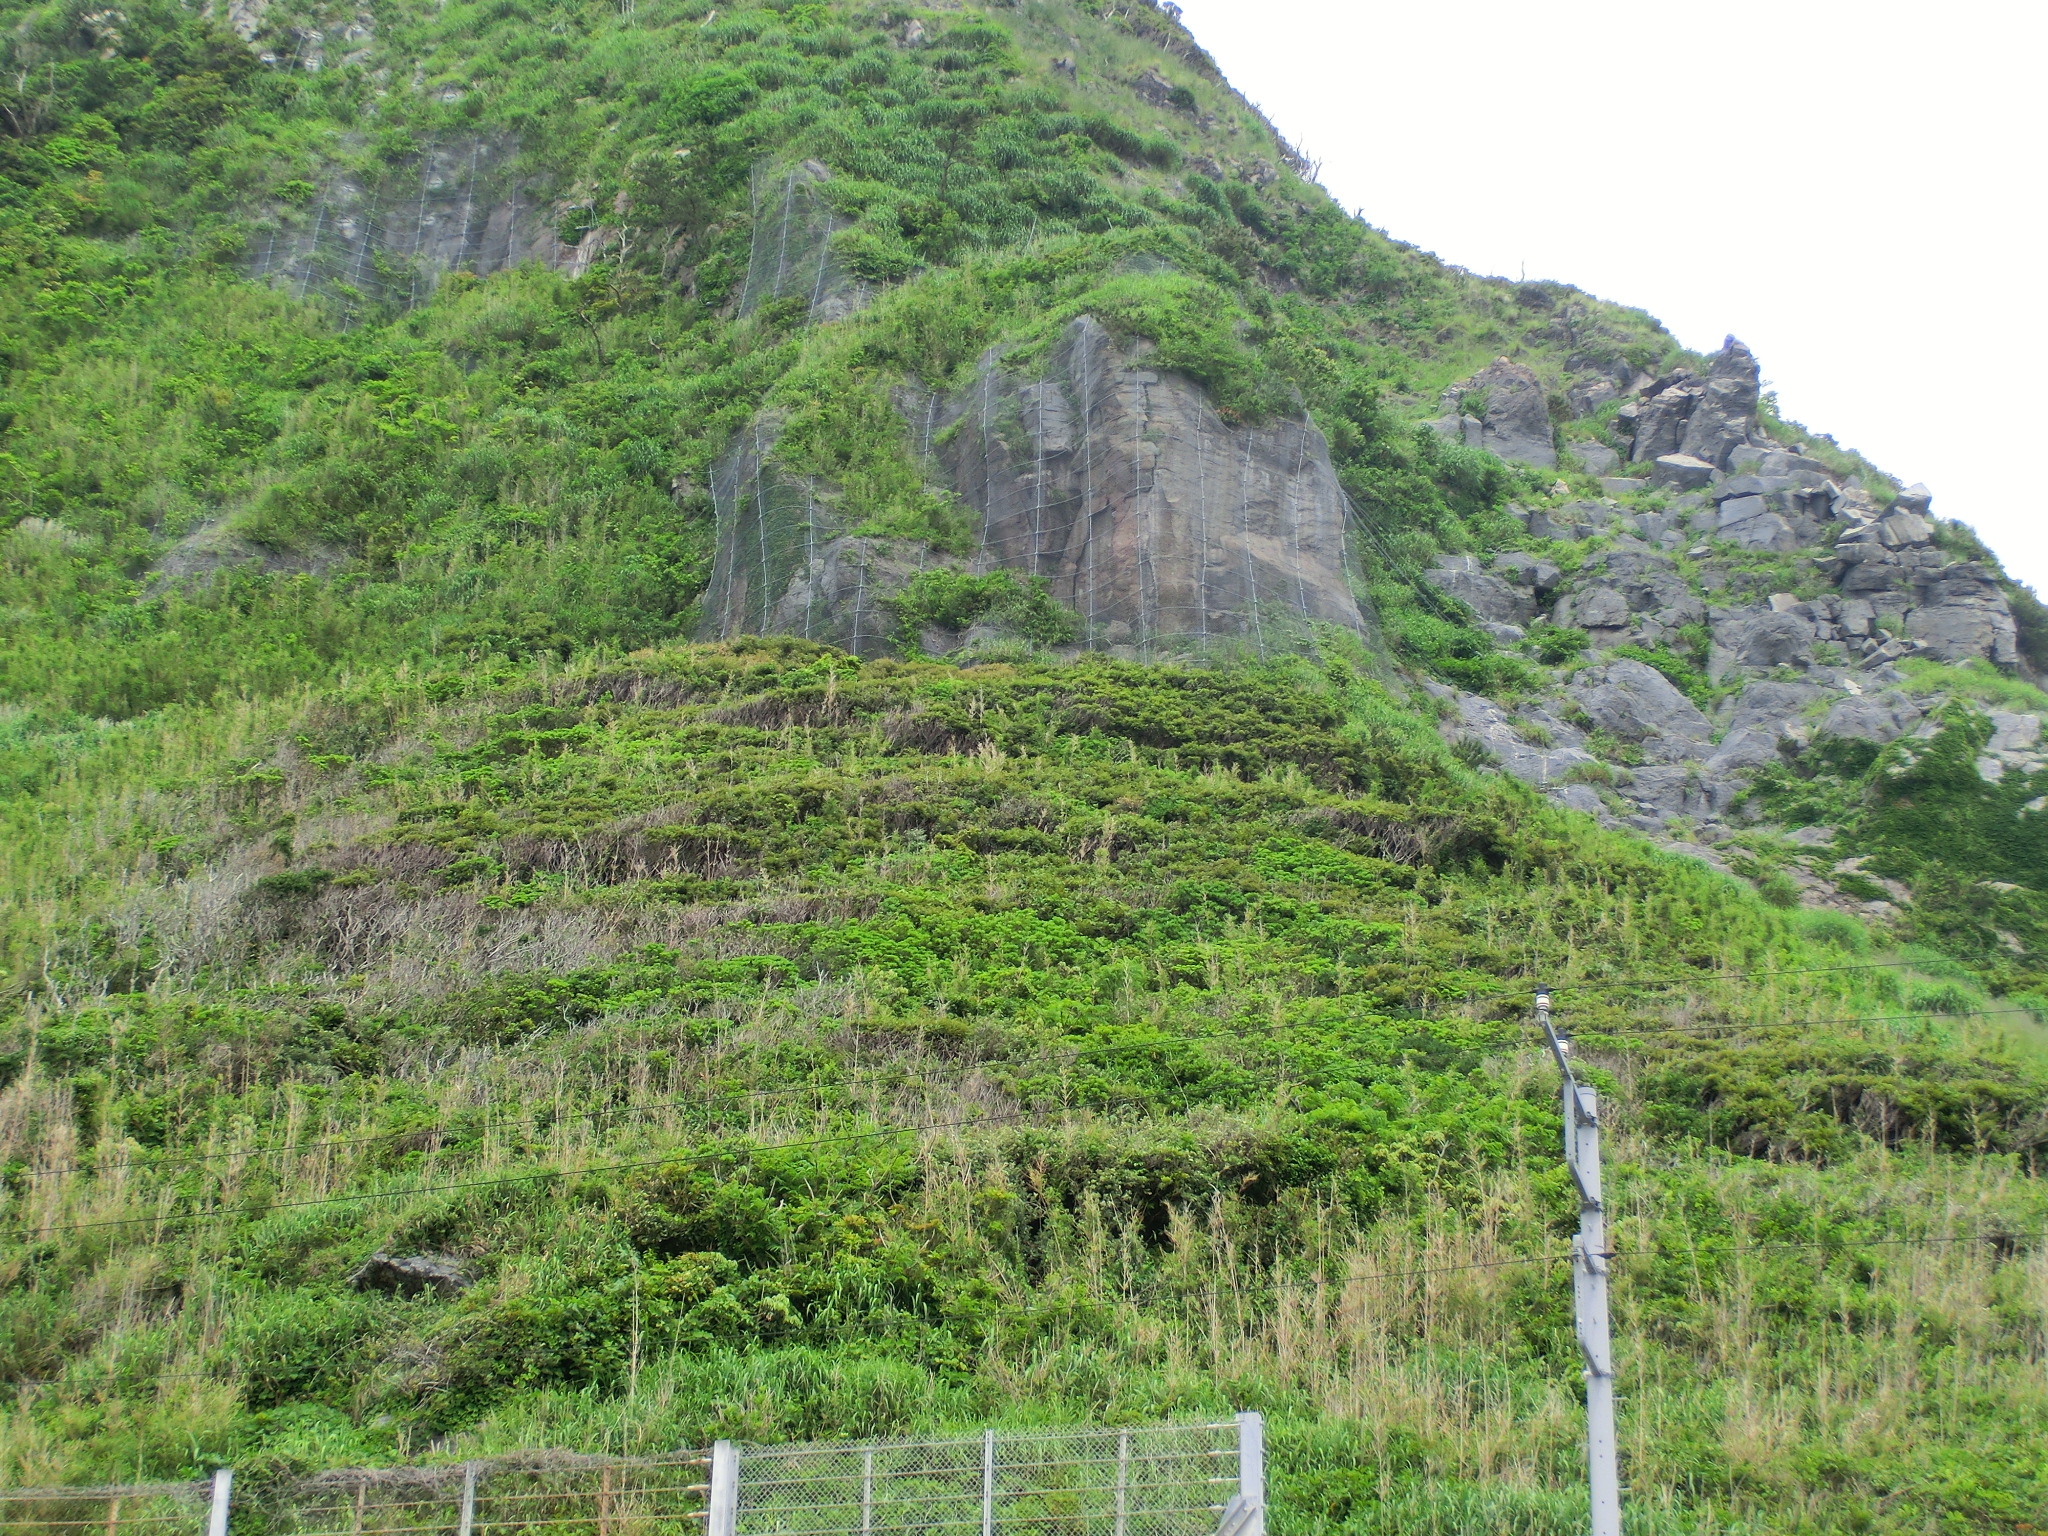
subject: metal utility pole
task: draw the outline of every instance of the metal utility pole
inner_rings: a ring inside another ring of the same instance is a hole
[[[1591,1536],[1622,1536],[1614,1404],[1614,1371],[1609,1322],[1608,1279],[1610,1258],[1602,1199],[1597,1095],[1594,1089],[1578,1084],[1569,1064],[1569,1044],[1551,1025],[1549,992],[1545,988],[1536,993],[1537,1015],[1562,1075],[1564,1157],[1580,1193],[1581,1221],[1572,1252],[1576,1331],[1584,1362],[1587,1404],[1587,1446],[1591,1508]]]

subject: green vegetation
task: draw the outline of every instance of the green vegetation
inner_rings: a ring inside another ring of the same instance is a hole
[[[1126,86],[1108,74],[1065,85],[1045,64],[1078,27],[1110,58],[1159,56],[1108,21],[1052,4],[932,18],[925,47],[902,46],[908,13],[681,4],[557,9],[545,27],[519,10],[409,8],[381,18],[369,61],[296,78],[265,69],[198,12],[156,5],[125,11],[118,38],[93,46],[72,10],[19,10],[9,38],[15,123],[0,170],[0,304],[13,345],[0,413],[0,492],[16,520],[0,566],[4,695],[71,717],[127,718],[173,703],[279,692],[373,663],[627,648],[691,633],[710,548],[711,465],[738,427],[764,408],[789,417],[777,454],[791,471],[833,480],[862,525],[954,545],[960,535],[889,420],[888,386],[906,376],[942,385],[993,342],[1026,348],[1084,310],[1207,385],[1225,411],[1248,418],[1311,407],[1370,531],[1364,557],[1398,652],[1464,682],[1503,687],[1518,675],[1482,634],[1412,592],[1430,553],[1512,542],[1498,506],[1523,480],[1493,459],[1412,435],[1380,402],[1499,346],[1497,292],[1382,238],[1291,177],[1264,123],[1195,68],[1188,85],[1212,116],[1133,133]],[[392,206],[436,144],[517,142],[512,171],[561,189],[564,227],[597,256],[574,280],[531,266],[476,279],[358,258],[350,278],[259,287],[238,274],[280,245],[316,237],[338,188],[369,187]],[[855,326],[808,328],[792,300],[733,318],[747,260],[749,182],[757,167],[811,157],[829,165],[839,258],[886,293]],[[1185,164],[1200,150],[1237,169],[1219,178]],[[1433,364],[1418,377],[1414,339],[1428,335]],[[420,87],[379,83],[416,62]],[[377,132],[352,132],[369,103]]]
[[[932,570],[915,576],[899,598],[891,600],[897,619],[897,642],[906,655],[919,655],[923,631],[933,627],[957,636],[979,624],[995,624],[1037,646],[1057,646],[1075,640],[1080,625],[1075,615],[1053,600],[1042,577],[1026,583],[1007,570],[977,577],[947,570]]]
[[[2038,959],[2048,941],[2039,886],[2048,862],[2048,818],[2039,801],[2048,791],[2048,770],[2008,772],[1992,783],[1979,771],[1978,758],[1992,731],[1988,717],[1958,699],[1941,709],[1932,738],[1908,737],[1881,749],[1868,742],[1822,739],[1796,760],[1761,772],[1753,792],[1776,819],[1794,826],[1824,824],[1838,828],[1837,849],[1862,861],[1845,888],[1875,900],[1888,895],[1870,876],[1904,881],[1914,898],[1902,920],[1907,931],[1966,961],[2001,990],[2039,1000],[2048,996],[2048,973]],[[2048,705],[2038,690],[1990,671],[1919,664],[1912,668],[1916,684],[1983,699],[2003,707]]]
[[[989,1417],[1149,1416],[1250,1401],[1271,1410],[1288,1527],[1386,1530],[1381,1498],[1565,1530],[1578,1451],[1552,1088],[1525,1022],[1530,978],[1547,977],[1614,1101],[1631,1483],[1645,1516],[1685,1530],[1713,1509],[1770,1530],[1794,1507],[1904,1530],[1941,1517],[2015,1531],[2042,1514],[2031,1450],[2048,1416],[2032,1354],[2048,1321],[2031,1234],[2048,1222],[2030,1167],[2048,1110],[2048,1073],[2011,1049],[1968,981],[1882,955],[1853,920],[1778,913],[1697,865],[1594,831],[1511,783],[1460,768],[1398,702],[1343,663],[1195,672],[1117,664],[954,667],[852,658],[789,641],[666,651],[467,684],[449,672],[77,743],[13,815],[18,878],[89,865],[104,885],[47,889],[40,928],[20,909],[10,958],[21,1009],[0,1040],[12,1241],[0,1268],[5,1374],[30,1385],[0,1426],[9,1476],[103,1478],[222,1460],[288,1469],[545,1441],[630,1448],[740,1435],[886,1434]],[[454,1254],[476,1283],[452,1300],[358,1293],[346,1276],[374,1250]]]
[[[0,1384],[0,1481],[182,1476],[230,1460],[255,1484],[322,1467],[553,1444],[587,1450],[1267,1408],[1283,1532],[1576,1530],[1579,1446],[1552,1079],[1524,1021],[1529,988],[1548,981],[1612,1107],[1630,1515],[1640,1531],[2031,1530],[2045,1525],[2044,1060],[2014,1009],[2041,996],[2039,783],[1974,775],[1983,717],[1958,705],[1931,741],[1821,750],[1759,791],[1785,820],[1834,824],[1873,893],[1909,881],[1908,951],[1843,914],[1796,911],[1778,853],[1746,853],[1760,890],[1593,828],[1440,744],[1428,698],[1391,692],[1381,654],[1346,635],[1291,660],[1193,670],[1057,659],[1074,626],[1038,583],[955,570],[973,544],[902,413],[903,391],[957,389],[992,347],[1023,363],[1085,313],[1247,422],[1312,415],[1356,512],[1360,576],[1391,655],[1414,672],[1509,696],[1578,661],[1586,633],[1539,624],[1512,655],[1419,578],[1439,554],[1535,547],[1570,570],[1590,546],[1531,542],[1507,505],[1543,501],[1548,480],[1414,428],[1419,403],[1501,353],[1555,359],[1580,344],[1656,369],[1683,356],[1654,321],[1546,285],[1486,282],[1393,243],[1330,204],[1164,10],[1063,0],[946,7],[679,1],[378,7],[358,51],[270,68],[205,10],[149,1],[117,11],[11,4],[0,93]],[[933,562],[893,600],[895,658],[867,662],[794,640],[695,646],[722,456],[752,422],[784,484],[803,478],[860,534],[922,543]],[[551,261],[438,274],[423,233],[332,269],[278,261],[461,160],[518,199]],[[790,174],[832,209],[830,258],[863,287],[836,317],[750,272],[757,195]],[[375,1251],[447,1254],[474,1282],[459,1297],[358,1291],[348,1277]],[[1637,656],[1704,701],[1704,632]],[[2034,708],[2009,678],[1930,676],[1950,696]],[[1009,638],[934,664],[912,642],[981,626]],[[1757,556],[1737,578],[1793,591],[1790,562]],[[265,26],[341,29],[274,3]]]

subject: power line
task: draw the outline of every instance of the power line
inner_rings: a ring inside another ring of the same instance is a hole
[[[1713,1257],[1761,1252],[1823,1248],[1846,1251],[1861,1247],[1902,1247],[1945,1246],[1963,1243],[2005,1241],[2013,1242],[2048,1240],[2048,1230],[2035,1231],[1983,1233],[1917,1237],[1791,1240],[1743,1244],[1707,1252],[1702,1256]],[[1617,1257],[1647,1257],[1662,1254],[1681,1256],[1697,1251],[1693,1249],[1674,1249],[1653,1245],[1647,1247],[1617,1251]]]

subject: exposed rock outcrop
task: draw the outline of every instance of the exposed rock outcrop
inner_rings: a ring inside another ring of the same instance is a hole
[[[1906,614],[1906,633],[1931,659],[1952,662],[1982,657],[2006,668],[2018,662],[2017,630],[2008,601],[1989,571],[1973,561],[1933,568],[1917,567],[1912,575],[1914,605]]]
[[[1639,407],[1616,418],[1619,429],[1633,434],[1632,461],[1652,464],[1676,454],[1718,470],[1726,469],[1735,450],[1751,442],[1760,395],[1760,372],[1752,352],[1732,336],[1716,356],[1705,379],[1682,367],[1650,384]]]
[[[1492,365],[1443,393],[1446,414],[1430,424],[1439,432],[1472,447],[1487,449],[1502,459],[1546,469],[1556,468],[1558,459],[1546,388],[1531,370],[1502,357]]]
[[[1731,335],[1713,361],[1706,382],[1688,418],[1679,452],[1725,470],[1733,450],[1750,442],[1760,397],[1760,372],[1755,358],[1749,349]]]
[[[349,1275],[349,1284],[358,1291],[377,1291],[409,1297],[430,1291],[444,1297],[460,1294],[472,1283],[456,1260],[419,1255],[397,1257],[381,1252],[374,1255]]]
[[[1705,715],[1654,668],[1631,658],[1620,658],[1580,673],[1569,691],[1595,726],[1626,742],[1640,744],[1664,760],[1674,761],[1703,756],[1713,728]]]
[[[975,553],[950,562],[909,540],[855,538],[835,521],[832,488],[789,482],[773,466],[775,423],[764,418],[737,443],[713,480],[721,530],[703,630],[709,637],[764,630],[803,633],[871,655],[885,647],[885,601],[932,561],[1039,578],[1079,618],[1082,644],[1143,657],[1237,646],[1262,655],[1303,645],[1319,623],[1366,630],[1347,558],[1347,505],[1320,432],[1307,417],[1252,426],[1227,422],[1193,380],[1147,367],[1142,348],[1127,349],[1090,316],[1071,322],[1039,368],[1014,370],[999,352],[985,356],[975,382],[957,398],[899,394],[899,405],[931,452],[930,472],[976,514]]]
[[[1443,556],[1423,577],[1435,588],[1469,607],[1480,620],[1499,625],[1526,626],[1535,615],[1535,595],[1528,587],[1484,570],[1478,557],[1468,556]]]
[[[503,133],[432,139],[411,159],[390,165],[374,178],[353,170],[328,176],[305,202],[274,205],[249,240],[245,265],[249,275],[302,297],[317,293],[410,306],[424,300],[447,272],[466,270],[480,277],[533,262],[577,278],[599,259],[622,256],[663,235],[661,228],[643,227],[624,193],[605,209],[550,194],[545,182],[520,170],[517,140]],[[777,300],[800,299],[809,319],[839,319],[866,304],[871,290],[840,259],[831,237],[851,222],[833,210],[821,190],[831,173],[815,160],[790,167],[758,170],[752,182],[750,259],[734,300],[742,314]]]

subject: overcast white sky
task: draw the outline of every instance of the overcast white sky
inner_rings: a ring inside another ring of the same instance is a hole
[[[2048,228],[2048,7],[2039,0],[1780,0],[1772,6],[1616,5],[1607,0],[1461,0],[1458,5],[1357,0],[1182,0],[1186,20],[1232,81],[1314,160],[1330,193],[1392,235],[1480,273],[1560,280],[1657,315],[1687,346],[1710,350],[1731,332],[1753,346],[1788,415],[1934,491],[1936,512],[1975,525],[2018,578],[2048,589],[2048,300],[2041,241]]]

